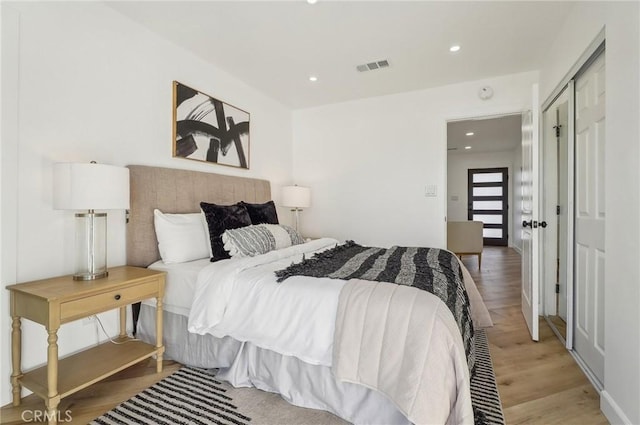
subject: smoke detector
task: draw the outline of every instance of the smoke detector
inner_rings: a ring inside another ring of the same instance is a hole
[[[383,59],[385,60],[376,61],[360,65],[359,64],[356,68],[359,72],[363,72],[376,70],[389,67],[390,65],[388,59]]]

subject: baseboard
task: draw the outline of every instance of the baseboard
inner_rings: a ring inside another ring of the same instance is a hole
[[[600,394],[600,408],[603,413],[609,422],[614,425],[630,424],[632,423],[615,401],[605,389]]]
[[[569,350],[569,352],[588,379],[594,388],[600,395],[600,409],[611,425],[632,425],[632,423],[606,390],[586,364],[574,350]]]
[[[522,255],[522,251],[521,248],[515,245],[512,245],[511,248],[513,249],[521,255]]]

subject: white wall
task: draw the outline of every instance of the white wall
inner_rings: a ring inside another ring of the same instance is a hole
[[[450,120],[520,111],[531,108],[531,86],[539,78],[536,71],[406,93],[373,98],[295,111],[293,117],[294,157],[294,174],[297,184],[311,186],[313,206],[303,212],[302,229],[306,235],[327,235],[342,239],[353,239],[361,243],[386,246],[394,244],[444,247],[445,243],[446,187],[446,121]],[[488,84],[494,88],[495,95],[490,101],[482,101],[477,96],[478,88]],[[431,198],[424,197],[425,185],[437,184],[438,196]]]
[[[640,424],[640,313],[640,174],[640,52],[640,4],[636,2],[578,2],[563,27],[557,39],[550,47],[545,65],[541,71],[541,102],[546,98],[604,26],[606,33],[606,114],[607,118],[605,156],[606,226],[605,246],[606,256],[605,287],[605,365],[604,390],[601,396],[601,408],[611,423]]]
[[[467,221],[468,217],[468,170],[478,168],[508,168],[508,190],[507,194],[508,198],[509,213],[508,232],[508,245],[512,247],[513,217],[511,213],[514,207],[513,198],[513,167],[514,151],[499,151],[497,152],[482,152],[478,153],[460,152],[449,152],[447,162],[447,217],[449,221]],[[452,200],[452,197],[457,197],[457,200]]]
[[[4,159],[16,157],[16,145],[4,141],[17,139],[18,134],[17,121],[17,101],[19,74],[19,56],[17,39],[19,24],[18,12],[8,7],[0,7],[0,13],[2,33],[1,56],[0,116],[2,116],[0,154],[0,205],[16,205],[17,192],[12,178],[17,174],[17,165]],[[16,241],[15,221],[18,213],[15,208],[0,208],[0,240],[2,244],[0,251],[0,282],[4,284],[15,282],[15,249],[5,249],[5,244],[10,247],[15,247]],[[5,394],[9,387],[9,377],[11,373],[11,362],[8,349],[10,342],[5,337],[10,328],[9,303],[8,292],[0,288],[0,331],[2,338],[0,353],[0,375],[2,394],[2,401],[0,405],[4,405],[7,399]]]
[[[152,33],[101,3],[72,2],[68,3],[17,3],[10,5],[19,12],[19,56],[19,87],[6,102],[18,104],[17,137],[2,140],[2,182],[7,183],[7,170],[15,170],[8,176],[18,196],[14,202],[5,202],[4,186],[2,207],[3,229],[7,229],[5,216],[14,213],[14,222],[7,224],[15,229],[18,241],[2,238],[3,270],[15,270],[15,281],[21,282],[73,272],[73,213],[53,210],[51,202],[51,169],[54,162],[95,160],[101,163],[120,165],[141,164],[165,166],[269,179],[277,201],[280,186],[292,182],[291,111],[207,62]],[[172,158],[171,137],[172,80],[183,82],[251,113],[251,171]],[[40,326],[23,324],[23,366],[28,368],[46,361],[46,334]],[[96,342],[95,327],[77,322],[62,327],[59,333],[60,354],[64,355]],[[111,266],[125,264],[125,234],[124,211],[109,213],[108,261]],[[10,337],[8,327],[2,326],[0,342],[4,360],[8,355]],[[11,400],[6,370],[1,381],[3,405]],[[111,333],[116,331],[116,313],[102,314]],[[11,52],[4,49],[5,37],[16,37],[3,24],[3,77],[5,61]],[[16,253],[12,264],[5,263],[4,252]],[[12,120],[11,115],[3,113],[3,129],[6,120]],[[286,210],[280,210],[285,222],[289,217]],[[3,280],[3,286],[14,282]]]

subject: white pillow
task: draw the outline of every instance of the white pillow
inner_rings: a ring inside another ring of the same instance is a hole
[[[155,208],[154,213],[154,221],[159,250],[162,260],[166,264],[179,263],[191,261],[205,258],[209,258],[209,251],[208,234],[204,230],[200,213],[184,214],[166,214]]]
[[[204,235],[205,233],[206,244],[207,242],[208,257],[211,258],[213,257],[213,253],[210,238],[209,228],[205,213],[201,208],[200,213],[201,219]]]

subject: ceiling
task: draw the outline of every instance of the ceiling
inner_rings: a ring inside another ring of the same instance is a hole
[[[451,122],[447,123],[447,140],[448,152],[465,153],[491,152],[512,150],[521,143],[521,115],[517,114],[493,118],[468,120]],[[470,132],[474,132],[473,136],[466,136]],[[465,149],[465,146],[470,146],[472,149]]]
[[[285,105],[295,109],[426,88],[539,69],[544,55],[571,9],[571,2],[487,1],[466,2],[454,1],[338,1],[320,0],[314,5],[302,0],[288,1],[140,1],[110,2],[106,4],[165,38],[185,48]],[[356,65],[388,59],[390,67],[374,71],[357,72]],[[449,46],[457,43],[462,47],[458,53],[449,53]],[[309,75],[316,75],[319,81],[309,82]]]

